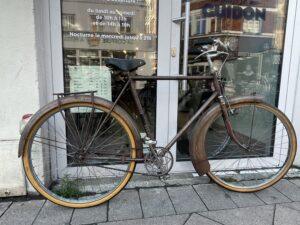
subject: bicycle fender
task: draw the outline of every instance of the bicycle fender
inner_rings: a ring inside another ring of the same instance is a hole
[[[18,152],[18,156],[19,158],[23,156],[24,150],[27,143],[27,138],[29,134],[31,129],[39,120],[42,115],[48,111],[54,109],[60,105],[68,104],[77,101],[91,102],[94,101],[96,105],[97,103],[102,104],[106,106],[108,108],[112,108],[113,104],[113,103],[107,100],[100,97],[95,96],[92,98],[91,96],[87,95],[77,95],[75,96],[71,96],[60,98],[60,100],[55,100],[49,103],[36,112],[29,121],[26,125],[22,133],[19,141]],[[137,157],[142,159],[143,155],[143,151],[142,142],[140,138],[140,135],[135,122],[125,110],[120,107],[121,106],[116,105],[114,109],[117,113],[117,114],[122,115],[127,118],[127,122],[130,128],[132,128],[132,131],[135,135],[135,137],[137,145]]]
[[[26,141],[26,137],[28,136],[30,129],[31,125],[30,127],[30,124],[29,124],[32,119],[26,124],[26,125],[24,129],[21,134],[20,140],[19,141],[18,154],[18,158],[20,158],[23,154],[24,149]]]
[[[208,118],[211,118],[212,115],[221,111],[220,105],[219,103],[215,103],[200,117],[194,128],[192,137],[190,141],[190,145],[189,150],[191,158],[191,160],[195,169],[200,176],[205,174],[210,171],[210,166],[209,161],[207,157],[205,149],[203,149],[199,146],[197,144],[200,135],[199,135],[203,128],[207,122]],[[263,102],[264,97],[260,96],[246,96],[242,97],[239,97],[233,98],[229,100],[229,104],[237,104],[243,102],[258,102],[256,103]]]
[[[58,103],[57,100],[55,100],[46,105],[37,111],[31,118],[25,126],[21,134],[20,141],[19,139],[18,153],[18,157],[19,159],[22,155],[23,157],[24,149],[26,144],[27,138],[32,127],[37,121],[38,119],[44,112],[57,106]]]

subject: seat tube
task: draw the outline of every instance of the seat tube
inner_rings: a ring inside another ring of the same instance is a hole
[[[130,87],[133,98],[139,113],[142,120],[143,125],[148,138],[149,137],[152,140],[154,140],[154,138],[151,132],[149,119],[148,118],[141,104],[141,102],[138,96],[137,89],[136,91],[135,85],[136,81],[134,80],[130,80]]]

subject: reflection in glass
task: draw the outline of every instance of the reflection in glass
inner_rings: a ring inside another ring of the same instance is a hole
[[[256,94],[263,95],[266,101],[273,105],[277,105],[280,85],[282,60],[288,1],[283,0],[241,1],[225,1],[217,0],[213,1],[203,0],[191,0],[191,7],[190,38],[190,48],[195,48],[198,41],[205,37],[220,38],[223,42],[228,43],[233,51],[231,54],[231,58],[225,65],[222,72],[227,97]],[[178,129],[180,129],[185,122],[201,105],[210,95],[204,82],[201,85],[189,82],[189,89],[185,92],[179,84],[179,96]],[[188,134],[178,142],[177,151],[177,160],[189,160],[189,154],[188,152],[190,135]],[[208,73],[207,62],[199,62],[197,63],[189,64],[189,75],[197,75],[201,76]],[[197,56],[195,55],[189,55],[190,60]],[[182,12],[184,12],[184,1],[182,4]]]

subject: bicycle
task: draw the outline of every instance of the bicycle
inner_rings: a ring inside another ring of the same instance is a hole
[[[224,94],[224,89],[221,79],[221,69],[216,68],[213,61],[221,56],[225,64],[228,54],[228,47],[218,39],[203,39],[199,53],[195,60],[204,58],[208,63],[210,70],[209,75],[199,76],[138,76],[135,71],[146,63],[142,60],[107,59],[106,64],[112,71],[114,75],[118,74],[126,81],[124,86],[114,102],[95,96],[95,92],[69,93],[56,94],[57,99],[43,107],[34,115],[26,126],[21,136],[19,147],[19,157],[22,157],[25,172],[29,181],[38,192],[50,201],[63,206],[77,208],[91,207],[106,202],[115,196],[123,189],[134,173],[161,177],[169,173],[173,164],[173,158],[170,149],[183,134],[196,122],[190,142],[190,156],[195,169],[200,175],[206,174],[219,185],[229,190],[241,192],[252,192],[264,189],[276,183],[287,173],[294,160],[297,146],[295,132],[289,119],[278,109],[264,102],[262,97],[255,95],[235,98],[228,100]],[[197,81],[204,80],[208,82],[212,92],[210,96],[205,102],[166,146],[162,147],[157,146],[156,141],[151,131],[148,119],[145,114],[134,85],[136,81],[156,81],[158,80]],[[117,104],[127,88],[131,91],[133,99],[142,120],[146,137],[142,138],[135,121],[128,113]],[[144,163],[148,173],[141,173],[135,172],[136,163]],[[145,154],[143,148],[148,149]]]

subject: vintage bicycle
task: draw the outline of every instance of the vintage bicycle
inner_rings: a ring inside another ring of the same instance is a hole
[[[113,76],[120,76],[126,83],[114,102],[95,96],[95,92],[69,93],[56,94],[57,99],[43,107],[34,115],[26,126],[21,136],[19,147],[19,157],[22,156],[25,172],[29,181],[36,190],[47,199],[57,204],[68,207],[81,208],[95,206],[109,200],[118,194],[126,185],[134,173],[142,174],[134,171],[137,163],[144,163],[147,173],[141,173],[147,175],[161,177],[167,175],[172,168],[173,159],[170,149],[189,128],[193,129],[192,136],[189,141],[190,157],[196,171],[201,175],[205,174],[218,184],[227,189],[239,192],[255,192],[266,188],[276,183],[287,173],[292,164],[295,157],[297,145],[295,132],[291,123],[284,113],[271,105],[264,102],[262,97],[254,95],[250,96],[238,97],[228,100],[225,95],[221,79],[221,68],[215,67],[214,59],[223,60],[222,68],[229,55],[228,46],[218,39],[205,39],[201,41],[195,61],[205,59],[209,65],[210,71],[208,75],[200,76],[196,75],[186,76],[138,76],[135,71],[146,63],[141,59],[108,59],[105,64],[111,69]],[[135,81],[159,81],[157,80],[196,81],[207,81],[211,90],[211,94],[198,110],[186,123],[172,140],[165,146],[161,147],[157,146],[154,136],[135,87]],[[130,114],[119,105],[120,98],[129,88],[143,124],[143,131],[139,130],[135,120]],[[145,132],[146,136],[142,138],[140,132]]]

